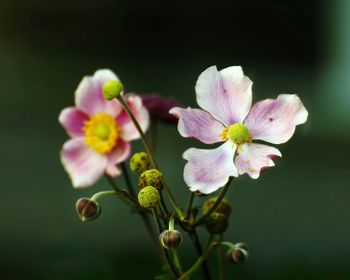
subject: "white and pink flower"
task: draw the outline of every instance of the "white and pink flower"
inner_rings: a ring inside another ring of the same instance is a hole
[[[66,130],[71,139],[64,144],[61,151],[61,160],[64,167],[70,177],[75,188],[83,188],[88,187],[96,183],[99,178],[105,174],[115,177],[121,175],[121,171],[118,165],[127,159],[131,150],[130,141],[140,138],[138,131],[125,111],[117,100],[106,101],[102,95],[102,88],[104,83],[109,80],[120,80],[111,70],[103,69],[95,72],[93,76],[87,76],[82,79],[75,93],[75,103],[76,107],[69,107],[62,110],[59,116],[59,121]],[[147,110],[143,105],[141,98],[132,94],[127,94],[124,97],[144,132],[148,127],[149,123],[149,114]]]
[[[184,179],[191,191],[199,191],[206,194],[213,192],[224,185],[231,176],[237,177],[242,174],[246,173],[252,178],[257,179],[263,169],[274,166],[273,157],[281,157],[280,151],[276,148],[267,145],[251,142],[255,140],[260,140],[275,144],[285,143],[291,138],[297,125],[306,122],[308,113],[298,96],[294,94],[281,94],[275,99],[268,99],[258,102],[252,106],[252,81],[244,75],[241,67],[235,66],[218,71],[215,65],[202,72],[198,79],[195,87],[197,102],[202,109],[184,108],[173,108],[169,112],[179,118],[178,127],[179,133],[184,137],[192,137],[206,144],[224,143],[218,147],[212,150],[192,148],[188,149],[183,156],[187,161],[184,171]]]

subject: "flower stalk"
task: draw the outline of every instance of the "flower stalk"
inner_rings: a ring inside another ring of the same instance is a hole
[[[230,186],[233,179],[233,177],[230,177],[228,181],[220,193],[219,197],[218,197],[213,206],[209,209],[207,213],[206,213],[196,221],[192,224],[192,227],[196,227],[196,226],[201,224],[205,222],[210,216],[218,207],[224,198]]]
[[[138,122],[127,104],[121,94],[116,97],[121,104],[131,119],[140,135],[142,141],[145,147],[147,152],[150,156],[151,161],[153,166],[157,169],[159,169],[154,157],[151,149],[147,142],[146,137],[141,128]],[[172,204],[176,212],[179,216],[180,218],[184,217],[181,209],[179,208],[174,196],[165,181],[164,183],[164,187],[166,190]]]

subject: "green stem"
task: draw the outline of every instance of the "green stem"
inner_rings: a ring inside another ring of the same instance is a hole
[[[148,154],[149,154],[151,162],[154,167],[159,170],[158,166],[156,162],[150,147],[146,141],[146,137],[139,124],[129,107],[121,95],[118,95],[117,99],[121,104],[134,124],[140,135],[142,141]],[[175,198],[165,181],[164,183],[164,187],[166,190],[171,202],[173,206],[180,218],[182,218],[183,214],[181,210],[176,202]]]
[[[224,254],[222,246],[221,245],[218,251],[218,262],[219,278],[220,280],[224,280],[224,268],[223,270],[224,265],[224,261],[223,254]],[[219,241],[221,243],[223,239],[223,235],[221,233]]]
[[[179,280],[183,280],[188,279],[190,275],[194,273],[201,265],[206,259],[209,255],[218,245],[217,243],[212,243],[213,237],[213,235],[210,235],[208,240],[206,248],[203,254],[201,255],[193,266],[179,278]]]
[[[233,177],[230,177],[228,181],[220,193],[213,206],[209,209],[207,213],[205,214],[192,224],[192,227],[195,227],[200,224],[205,222],[208,217],[215,211],[220,204],[224,198],[228,190],[233,179]]]
[[[136,195],[133,188],[132,183],[130,178],[129,173],[124,162],[122,162],[121,165],[121,167],[124,179],[127,187],[130,193],[133,197],[136,197]]]
[[[168,269],[173,276],[177,279],[180,275],[176,267],[171,260],[171,259],[167,251],[162,247],[161,249],[161,253],[162,257],[163,258]],[[160,233],[163,231],[161,223],[155,209],[152,209],[154,219]]]
[[[175,226],[175,222],[174,217],[172,214],[169,220],[169,225],[168,229],[172,231],[173,229],[174,231]]]
[[[193,229],[189,234],[190,237],[196,250],[198,257],[200,257],[203,253],[203,249],[199,238],[197,233],[195,229]],[[212,279],[211,275],[207,262],[204,260],[201,264],[201,268],[203,276],[203,279],[210,280]]]
[[[174,262],[174,264],[176,268],[179,273],[179,275],[182,275],[182,269],[179,257],[176,250],[175,249],[171,249],[172,254]]]
[[[136,208],[139,209],[140,207],[137,200],[129,194],[130,193],[123,189],[121,189],[119,188],[113,179],[113,178],[107,175],[106,176],[106,177],[108,181],[115,191],[125,199],[131,206]]]
[[[151,118],[150,133],[150,138],[149,136],[150,142],[150,146],[151,150],[154,154],[156,153],[157,135],[157,130],[158,122],[156,118]]]
[[[118,192],[114,191],[102,191],[97,193],[96,193],[90,198],[91,200],[96,202],[99,199],[106,196],[114,195],[118,195]]]
[[[184,219],[187,220],[189,220],[191,216],[192,208],[193,203],[194,199],[195,196],[193,192],[191,192],[191,193],[187,209]]]

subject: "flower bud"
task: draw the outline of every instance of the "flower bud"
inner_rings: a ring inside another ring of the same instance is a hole
[[[248,247],[245,243],[239,242],[241,243],[236,243],[235,246],[236,247],[240,249],[244,249],[244,250],[248,251]]]
[[[124,88],[122,83],[120,81],[116,80],[110,80],[106,82],[105,82],[103,86],[102,91],[103,97],[107,100],[112,100],[112,99],[117,97],[122,93]]]
[[[160,201],[160,195],[157,189],[151,186],[147,186],[140,190],[140,191],[138,195],[138,201],[141,207],[149,209],[152,208],[156,207]]]
[[[179,231],[175,230],[165,230],[160,234],[159,238],[162,246],[167,249],[174,249],[178,247],[182,242],[182,235]]]
[[[95,219],[100,215],[101,211],[101,209],[98,203],[94,201],[89,198],[80,198],[76,203],[76,210],[79,217],[83,222],[88,221],[90,221]]]
[[[139,174],[149,169],[151,169],[152,164],[150,158],[150,156],[145,152],[138,152],[140,153],[136,153],[131,157],[130,162],[130,167],[133,172]]]
[[[247,260],[249,255],[247,250],[246,250],[242,248],[238,248],[236,249],[232,249],[228,250],[227,255],[226,255],[229,261],[234,264],[239,264],[243,263]]]
[[[215,213],[218,213],[226,215],[228,217],[231,213],[232,209],[230,204],[228,200],[227,199],[223,199],[217,208],[216,207]],[[202,208],[203,214],[206,214],[211,208],[215,203],[218,197],[214,197],[209,199],[203,204]]]
[[[143,188],[147,186],[152,186],[160,190],[163,188],[163,176],[161,172],[159,170],[155,169],[151,169],[145,171],[140,175],[138,184],[140,188]]]
[[[228,227],[228,220],[226,215],[218,213],[213,213],[210,217],[209,221],[206,227],[208,232],[212,234],[221,234],[225,232]]]

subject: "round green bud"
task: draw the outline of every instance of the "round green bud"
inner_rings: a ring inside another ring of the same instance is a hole
[[[117,97],[122,93],[124,88],[122,83],[120,81],[116,80],[110,80],[106,82],[105,82],[103,86],[102,91],[103,97],[107,100],[112,100],[112,99]]]
[[[101,209],[98,203],[94,201],[89,198],[80,198],[76,203],[76,210],[79,217],[83,222],[88,221],[90,221],[95,219],[100,215],[101,211]]]
[[[149,169],[151,169],[152,164],[150,158],[150,156],[145,152],[138,152],[140,153],[136,153],[131,157],[130,162],[130,167],[133,172],[139,174]]]
[[[227,216],[219,213],[213,213],[210,217],[210,218],[206,227],[208,232],[212,234],[221,234],[225,232],[227,230],[228,226],[228,221]]]
[[[140,188],[143,188],[147,186],[152,186],[160,190],[163,188],[164,181],[162,173],[159,170],[155,169],[150,169],[145,171],[140,175],[138,184]]]
[[[253,142],[252,141],[252,136],[246,126],[242,124],[238,123],[237,123],[230,126],[227,133],[229,137],[235,144],[240,145],[248,142],[249,143]]]
[[[157,189],[151,186],[147,186],[140,190],[140,191],[138,195],[138,201],[141,207],[149,209],[152,208],[156,207],[160,201],[160,195]]]
[[[162,232],[159,237],[161,244],[165,249],[174,249],[178,247],[182,242],[183,238],[182,239],[182,235],[179,231],[175,230],[166,230]]]
[[[240,264],[246,262],[249,256],[249,254],[247,250],[242,248],[238,248],[236,249],[232,249],[228,250],[227,255],[226,255],[228,260],[232,263],[235,264]]]
[[[232,209],[230,204],[228,200],[227,199],[223,199],[219,205],[214,212],[215,213],[220,213],[225,215],[228,216],[231,214]],[[218,198],[219,197],[213,197],[209,199],[203,204],[202,209],[203,214],[206,214],[213,206]]]

